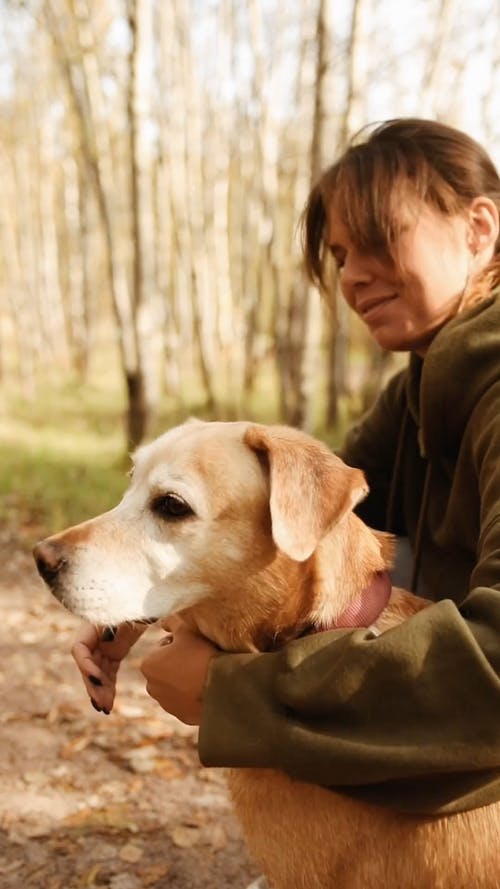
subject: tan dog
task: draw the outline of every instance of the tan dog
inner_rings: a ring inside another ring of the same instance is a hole
[[[101,625],[158,618],[176,612],[225,651],[271,650],[304,632],[342,626],[371,624],[381,633],[427,605],[421,600],[384,584],[393,546],[389,537],[369,530],[351,510],[368,492],[362,472],[347,467],[322,444],[294,429],[239,423],[205,423],[191,420],[138,451],[130,487],[119,505],[109,512],[45,540],[34,549],[39,570],[58,599],[75,614]],[[452,817],[435,819],[407,816],[357,802],[317,786],[289,779],[283,772],[243,768],[229,773],[232,795],[251,850],[275,889],[498,889],[498,831],[500,807],[496,805]]]

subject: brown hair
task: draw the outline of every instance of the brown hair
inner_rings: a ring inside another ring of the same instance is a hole
[[[301,219],[303,249],[306,269],[311,280],[325,292],[329,289],[325,264],[325,232],[328,208],[338,213],[352,240],[360,249],[389,256],[397,262],[397,233],[394,227],[398,217],[397,208],[405,198],[411,197],[432,207],[447,217],[465,210],[474,198],[483,195],[493,200],[500,212],[500,178],[494,164],[483,147],[469,136],[454,128],[434,121],[415,118],[392,119],[377,126],[364,141],[354,140],[341,157],[323,173],[311,191]],[[495,246],[495,255],[476,282],[466,301],[470,305],[487,295],[492,287],[500,283],[500,236]]]

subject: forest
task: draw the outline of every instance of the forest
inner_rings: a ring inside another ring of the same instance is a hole
[[[89,385],[112,386],[114,403],[122,406],[124,447],[134,446],[157,428],[158,418],[179,418],[195,412],[207,417],[279,419],[311,430],[335,430],[366,407],[395,363],[377,348],[335,294],[334,272],[328,309],[304,276],[298,223],[311,183],[361,129],[377,120],[404,115],[430,116],[463,128],[485,143],[494,157],[500,151],[499,88],[500,7],[497,0],[419,0],[414,4],[360,0],[339,4],[329,0],[67,0],[2,0],[0,11],[1,118],[0,167],[3,186],[0,229],[0,369],[3,400],[16,397],[33,402],[69,381],[81,398]]]

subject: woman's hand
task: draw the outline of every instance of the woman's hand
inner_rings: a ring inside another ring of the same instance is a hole
[[[95,709],[108,715],[112,709],[115,695],[116,678],[120,664],[133,645],[146,629],[144,624],[123,624],[118,627],[114,634],[109,631],[90,624],[83,624],[71,652],[83,679],[85,687]]]
[[[190,630],[181,618],[172,615],[162,624],[168,634],[151,653],[146,656],[141,665],[141,670],[147,681],[146,687],[149,695],[157,701],[163,709],[175,716],[184,723],[191,725],[199,725],[201,720],[202,706],[202,697],[208,673],[210,662],[219,649],[206,639]]]

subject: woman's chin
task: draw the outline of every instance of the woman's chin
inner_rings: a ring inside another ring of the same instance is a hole
[[[414,352],[421,355],[424,355],[432,340],[435,333],[423,332],[417,333],[415,332],[405,331],[398,327],[381,325],[376,328],[370,328],[370,333],[372,337],[383,350],[394,352]]]
[[[377,329],[370,329],[370,333],[372,337],[382,349],[388,351],[401,352],[410,351],[414,348],[410,339],[402,334],[401,331],[380,327]]]

